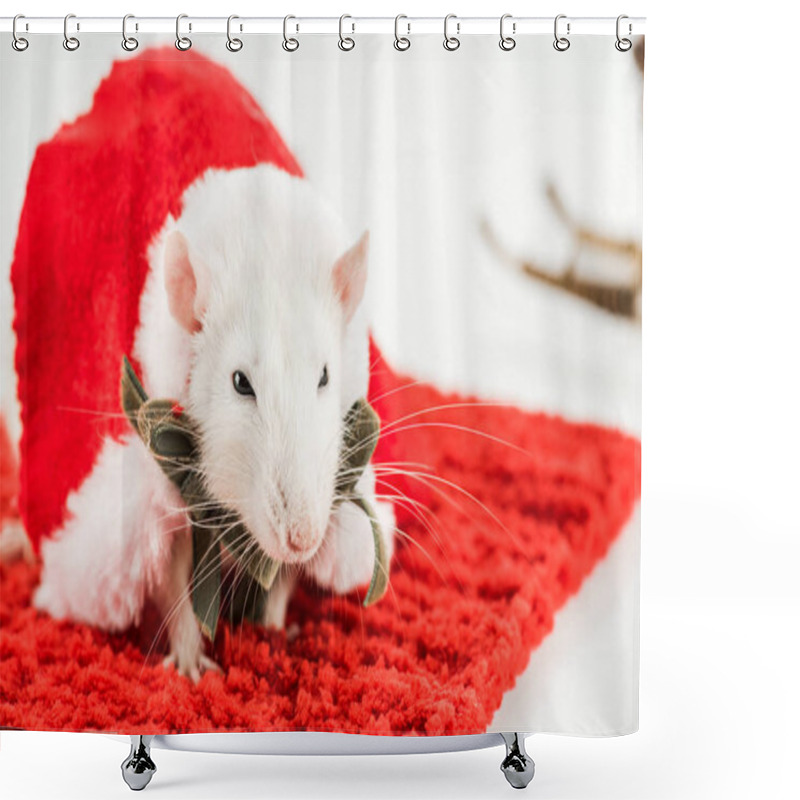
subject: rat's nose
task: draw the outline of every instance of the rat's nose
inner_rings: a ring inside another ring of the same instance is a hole
[[[287,535],[287,549],[294,554],[306,554],[310,556],[317,548],[319,541],[310,522],[290,529]]]

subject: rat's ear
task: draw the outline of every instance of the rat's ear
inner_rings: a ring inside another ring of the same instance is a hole
[[[367,230],[355,245],[339,258],[333,268],[333,278],[336,291],[343,305],[346,322],[351,319],[362,299],[365,289],[367,274],[367,256],[369,241],[369,233]]]
[[[201,319],[204,308],[204,300],[200,298],[203,293],[198,289],[200,275],[191,261],[187,241],[183,234],[176,230],[168,235],[164,251],[164,267],[165,285],[170,313],[181,326],[191,333],[201,330]]]

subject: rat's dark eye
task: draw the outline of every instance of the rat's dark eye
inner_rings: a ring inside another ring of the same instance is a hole
[[[328,372],[327,365],[324,366],[318,385],[319,390],[324,387],[328,384]]]
[[[250,396],[255,397],[255,393],[246,375],[241,371],[236,370],[233,374],[233,384],[236,391],[241,395]]]

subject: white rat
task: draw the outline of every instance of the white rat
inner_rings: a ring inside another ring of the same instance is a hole
[[[370,581],[375,551],[368,517],[350,503],[334,505],[334,491],[345,413],[356,399],[366,395],[369,375],[367,316],[362,302],[367,274],[367,233],[355,244],[346,242],[340,221],[307,182],[269,164],[232,170],[209,170],[184,193],[180,218],[169,219],[147,253],[150,267],[142,297],[133,355],[140,362],[144,387],[151,397],[176,397],[201,427],[201,465],[211,495],[238,513],[265,553],[286,564],[269,594],[263,623],[281,628],[296,576],[301,569],[322,586],[343,593]],[[33,603],[55,617],[72,619],[110,630],[122,630],[138,622],[146,598],[156,600],[169,635],[170,662],[196,682],[204,670],[216,666],[203,652],[203,641],[191,606],[191,531],[180,495],[134,433],[121,442],[107,438],[91,474],[66,502],[69,513],[62,529],[42,543],[43,572]],[[392,555],[394,520],[390,505],[375,501],[375,475],[370,465],[361,477],[357,490],[378,509],[388,557]]]

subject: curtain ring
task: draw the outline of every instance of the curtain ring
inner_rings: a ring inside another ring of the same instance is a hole
[[[339,20],[339,40],[338,45],[341,50],[346,52],[352,50],[355,46],[355,41],[351,36],[345,37],[343,35],[343,24],[345,19],[353,19],[349,14],[343,14]],[[352,31],[354,34],[356,24],[352,23]]]
[[[282,46],[285,51],[290,52],[296,51],[299,47],[299,42],[297,38],[292,37],[288,37],[288,24],[289,20],[293,20],[297,17],[288,14],[284,19],[283,26],[283,39]]]
[[[134,19],[134,15],[130,14],[126,14],[123,18],[122,25],[122,41],[121,45],[123,49],[129,52],[135,51],[139,45],[138,39],[127,35],[127,23],[129,19]]]
[[[395,17],[394,34],[395,38],[394,45],[395,49],[399,51],[405,51],[409,49],[411,45],[410,39],[408,35],[402,38],[399,34],[399,23],[401,19],[407,19],[406,15],[402,14]],[[410,34],[410,23],[407,23],[407,33]]]
[[[178,50],[183,51],[189,50],[192,46],[192,40],[188,37],[182,36],[180,32],[180,23],[182,19],[188,18],[188,14],[179,14],[176,19],[176,38],[175,45]],[[189,29],[191,32],[191,24]]]
[[[632,41],[628,38],[621,38],[620,33],[620,24],[622,20],[630,18],[626,15],[621,15],[617,17],[616,26],[616,37],[615,48],[620,52],[626,52],[632,48]],[[629,35],[633,31],[630,22],[628,25]]]
[[[506,52],[513,50],[516,45],[516,40],[511,36],[506,36],[504,30],[505,20],[512,19],[512,14],[503,14],[500,20],[500,38],[499,47]],[[512,23],[512,32],[516,33],[516,28],[515,23]]]
[[[448,32],[449,22],[452,19],[457,19],[456,14],[448,14],[444,20],[444,38],[443,45],[445,49],[451,52],[457,50],[460,46],[460,39],[456,36],[450,36]],[[456,23],[456,33],[459,33],[460,29],[460,23]]]
[[[17,31],[17,24],[19,19],[25,19],[24,15],[19,14],[14,16],[12,26],[12,46],[15,51],[22,52],[28,48],[29,44],[28,40],[24,37],[20,37]]]
[[[241,39],[231,36],[231,25],[232,21],[240,18],[236,15],[232,15],[228,17],[227,24],[227,35],[226,48],[231,52],[237,52],[241,50],[243,46],[243,43]]]
[[[554,37],[555,39],[553,44],[554,48],[560,52],[563,52],[569,49],[571,43],[566,36],[559,36],[558,27],[559,21],[562,19],[567,19],[566,15],[560,14],[555,17],[554,24]],[[566,34],[569,35],[570,31],[570,23],[567,21],[566,28]]]
[[[70,19],[74,19],[77,15],[73,14],[67,14],[64,19],[64,36],[63,47],[70,52],[77,50],[80,45],[78,37],[70,36],[68,30],[68,23]]]

